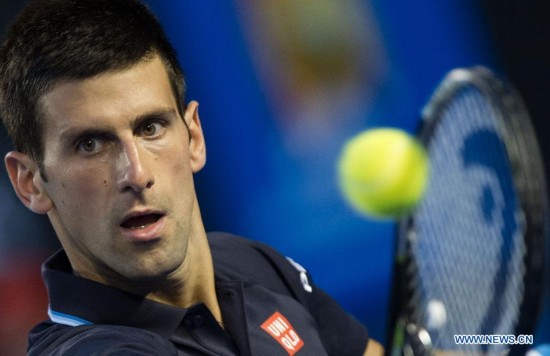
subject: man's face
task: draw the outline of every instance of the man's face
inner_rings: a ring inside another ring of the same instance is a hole
[[[105,73],[88,79],[60,83],[40,99],[39,104],[45,118],[43,137],[44,143],[44,171],[47,178],[39,183],[52,205],[48,214],[75,270],[85,277],[106,282],[146,280],[159,278],[181,269],[188,250],[188,242],[202,227],[191,174],[201,169],[205,161],[204,145],[196,103],[190,103],[184,117],[190,128],[191,138],[177,110],[177,105],[162,61],[158,57],[152,60],[145,60],[126,70]]]

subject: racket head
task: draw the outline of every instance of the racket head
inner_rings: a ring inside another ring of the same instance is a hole
[[[417,354],[429,354],[431,349],[458,351],[466,353],[523,352],[528,345],[457,345],[454,335],[530,335],[534,330],[540,310],[543,285],[544,246],[547,235],[547,191],[543,165],[535,134],[527,112],[518,94],[486,68],[476,67],[468,69],[456,69],[449,73],[436,90],[423,111],[418,137],[428,152],[431,169],[427,191],[414,212],[399,222],[398,229],[397,263],[394,280],[396,293],[392,325],[401,324],[396,334],[394,328],[391,342]]]

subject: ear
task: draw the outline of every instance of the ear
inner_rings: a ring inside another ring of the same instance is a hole
[[[41,176],[37,165],[34,160],[27,155],[20,152],[12,151],[5,156],[5,164],[8,174],[10,180],[17,196],[26,207],[32,211],[39,214],[46,214],[52,207],[52,203],[43,186],[44,181]]]
[[[202,169],[206,162],[206,153],[205,142],[198,111],[199,104],[195,101],[191,101],[187,106],[184,119],[187,124],[189,129],[190,139],[189,145],[191,166],[193,173],[196,173]]]

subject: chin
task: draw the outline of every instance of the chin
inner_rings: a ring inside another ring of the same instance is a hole
[[[143,263],[139,265],[129,265],[130,269],[126,271],[122,274],[128,279],[135,282],[161,282],[166,279],[172,274],[182,265],[183,261],[176,261],[169,263],[165,259],[159,263]]]

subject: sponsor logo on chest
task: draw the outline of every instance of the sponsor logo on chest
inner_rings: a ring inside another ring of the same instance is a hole
[[[260,327],[271,336],[292,356],[304,346],[304,342],[299,336],[290,323],[281,313],[275,311]]]

